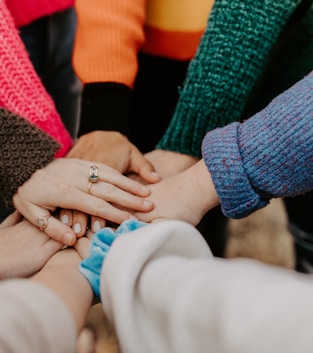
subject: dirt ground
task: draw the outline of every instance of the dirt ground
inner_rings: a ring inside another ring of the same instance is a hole
[[[241,220],[228,220],[228,241],[226,249],[225,257],[244,257],[253,258],[268,263],[288,268],[294,268],[295,259],[294,254],[292,238],[287,228],[288,222],[283,202],[281,199],[273,199],[268,206]],[[118,342],[113,330],[102,309],[100,304],[92,308],[89,315],[86,327],[79,340],[77,353],[119,353]]]

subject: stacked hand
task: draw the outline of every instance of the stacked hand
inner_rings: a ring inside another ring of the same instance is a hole
[[[202,159],[191,167],[181,172],[163,179],[158,183],[149,186],[151,193],[148,199],[154,204],[154,208],[149,212],[144,213],[140,212],[135,213],[136,217],[145,222],[151,222],[160,219],[176,219],[184,221],[194,225],[198,224],[206,212],[213,208],[219,204],[219,200],[209,172]]]
[[[49,237],[33,225],[26,220],[22,220],[21,216],[18,212],[14,212],[1,223],[0,228],[0,256],[1,260],[0,269],[0,279],[3,279],[15,277],[27,277],[38,271],[49,259],[50,257],[61,249],[62,245]]]
[[[50,237],[66,245],[72,245],[86,232],[87,218],[82,212],[94,216],[103,222],[100,227],[104,225],[104,220],[108,220],[119,224],[123,221],[134,217],[129,210],[145,212],[153,209],[153,204],[145,199],[150,193],[149,189],[141,184],[123,175],[117,171],[103,164],[74,159],[66,158],[64,159],[56,159],[44,168],[36,171],[29,180],[19,188],[13,198],[14,207],[33,224],[42,230]],[[61,217],[64,223],[54,216],[57,206],[66,210],[76,210],[81,212],[75,213],[63,211]],[[97,175],[94,180],[90,179],[94,171]]]

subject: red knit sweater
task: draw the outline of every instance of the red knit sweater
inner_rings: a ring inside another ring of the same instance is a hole
[[[12,17],[6,6],[5,0],[0,0],[0,106],[18,114],[44,131],[58,142],[61,146],[55,157],[64,156],[72,145],[72,139],[63,124],[52,99],[46,91],[35,71],[30,61],[25,48],[20,38]],[[40,0],[36,2],[48,3],[48,1]],[[21,9],[27,11],[25,7],[21,5]],[[24,0],[24,3],[33,2]],[[18,0],[20,5],[23,0]],[[7,1],[12,3],[14,1]]]

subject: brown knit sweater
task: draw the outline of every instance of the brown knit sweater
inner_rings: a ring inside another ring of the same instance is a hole
[[[0,153],[1,157],[0,180],[0,192],[9,207],[12,207],[12,197],[17,190],[36,170],[41,168],[48,164],[54,157],[60,146],[58,142],[50,137],[49,135],[25,119],[0,107]]]

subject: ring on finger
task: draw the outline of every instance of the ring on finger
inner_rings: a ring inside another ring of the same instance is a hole
[[[89,182],[88,189],[88,194],[92,194],[91,191],[91,186],[95,183],[93,182]]]
[[[98,171],[98,167],[96,165],[92,165],[90,168],[90,172],[89,174],[88,181],[91,183],[95,183],[99,181]]]
[[[47,227],[49,223],[48,221],[51,216],[49,213],[48,215],[46,215],[41,218],[37,219],[38,226],[40,230],[41,231],[43,232],[46,227]]]

